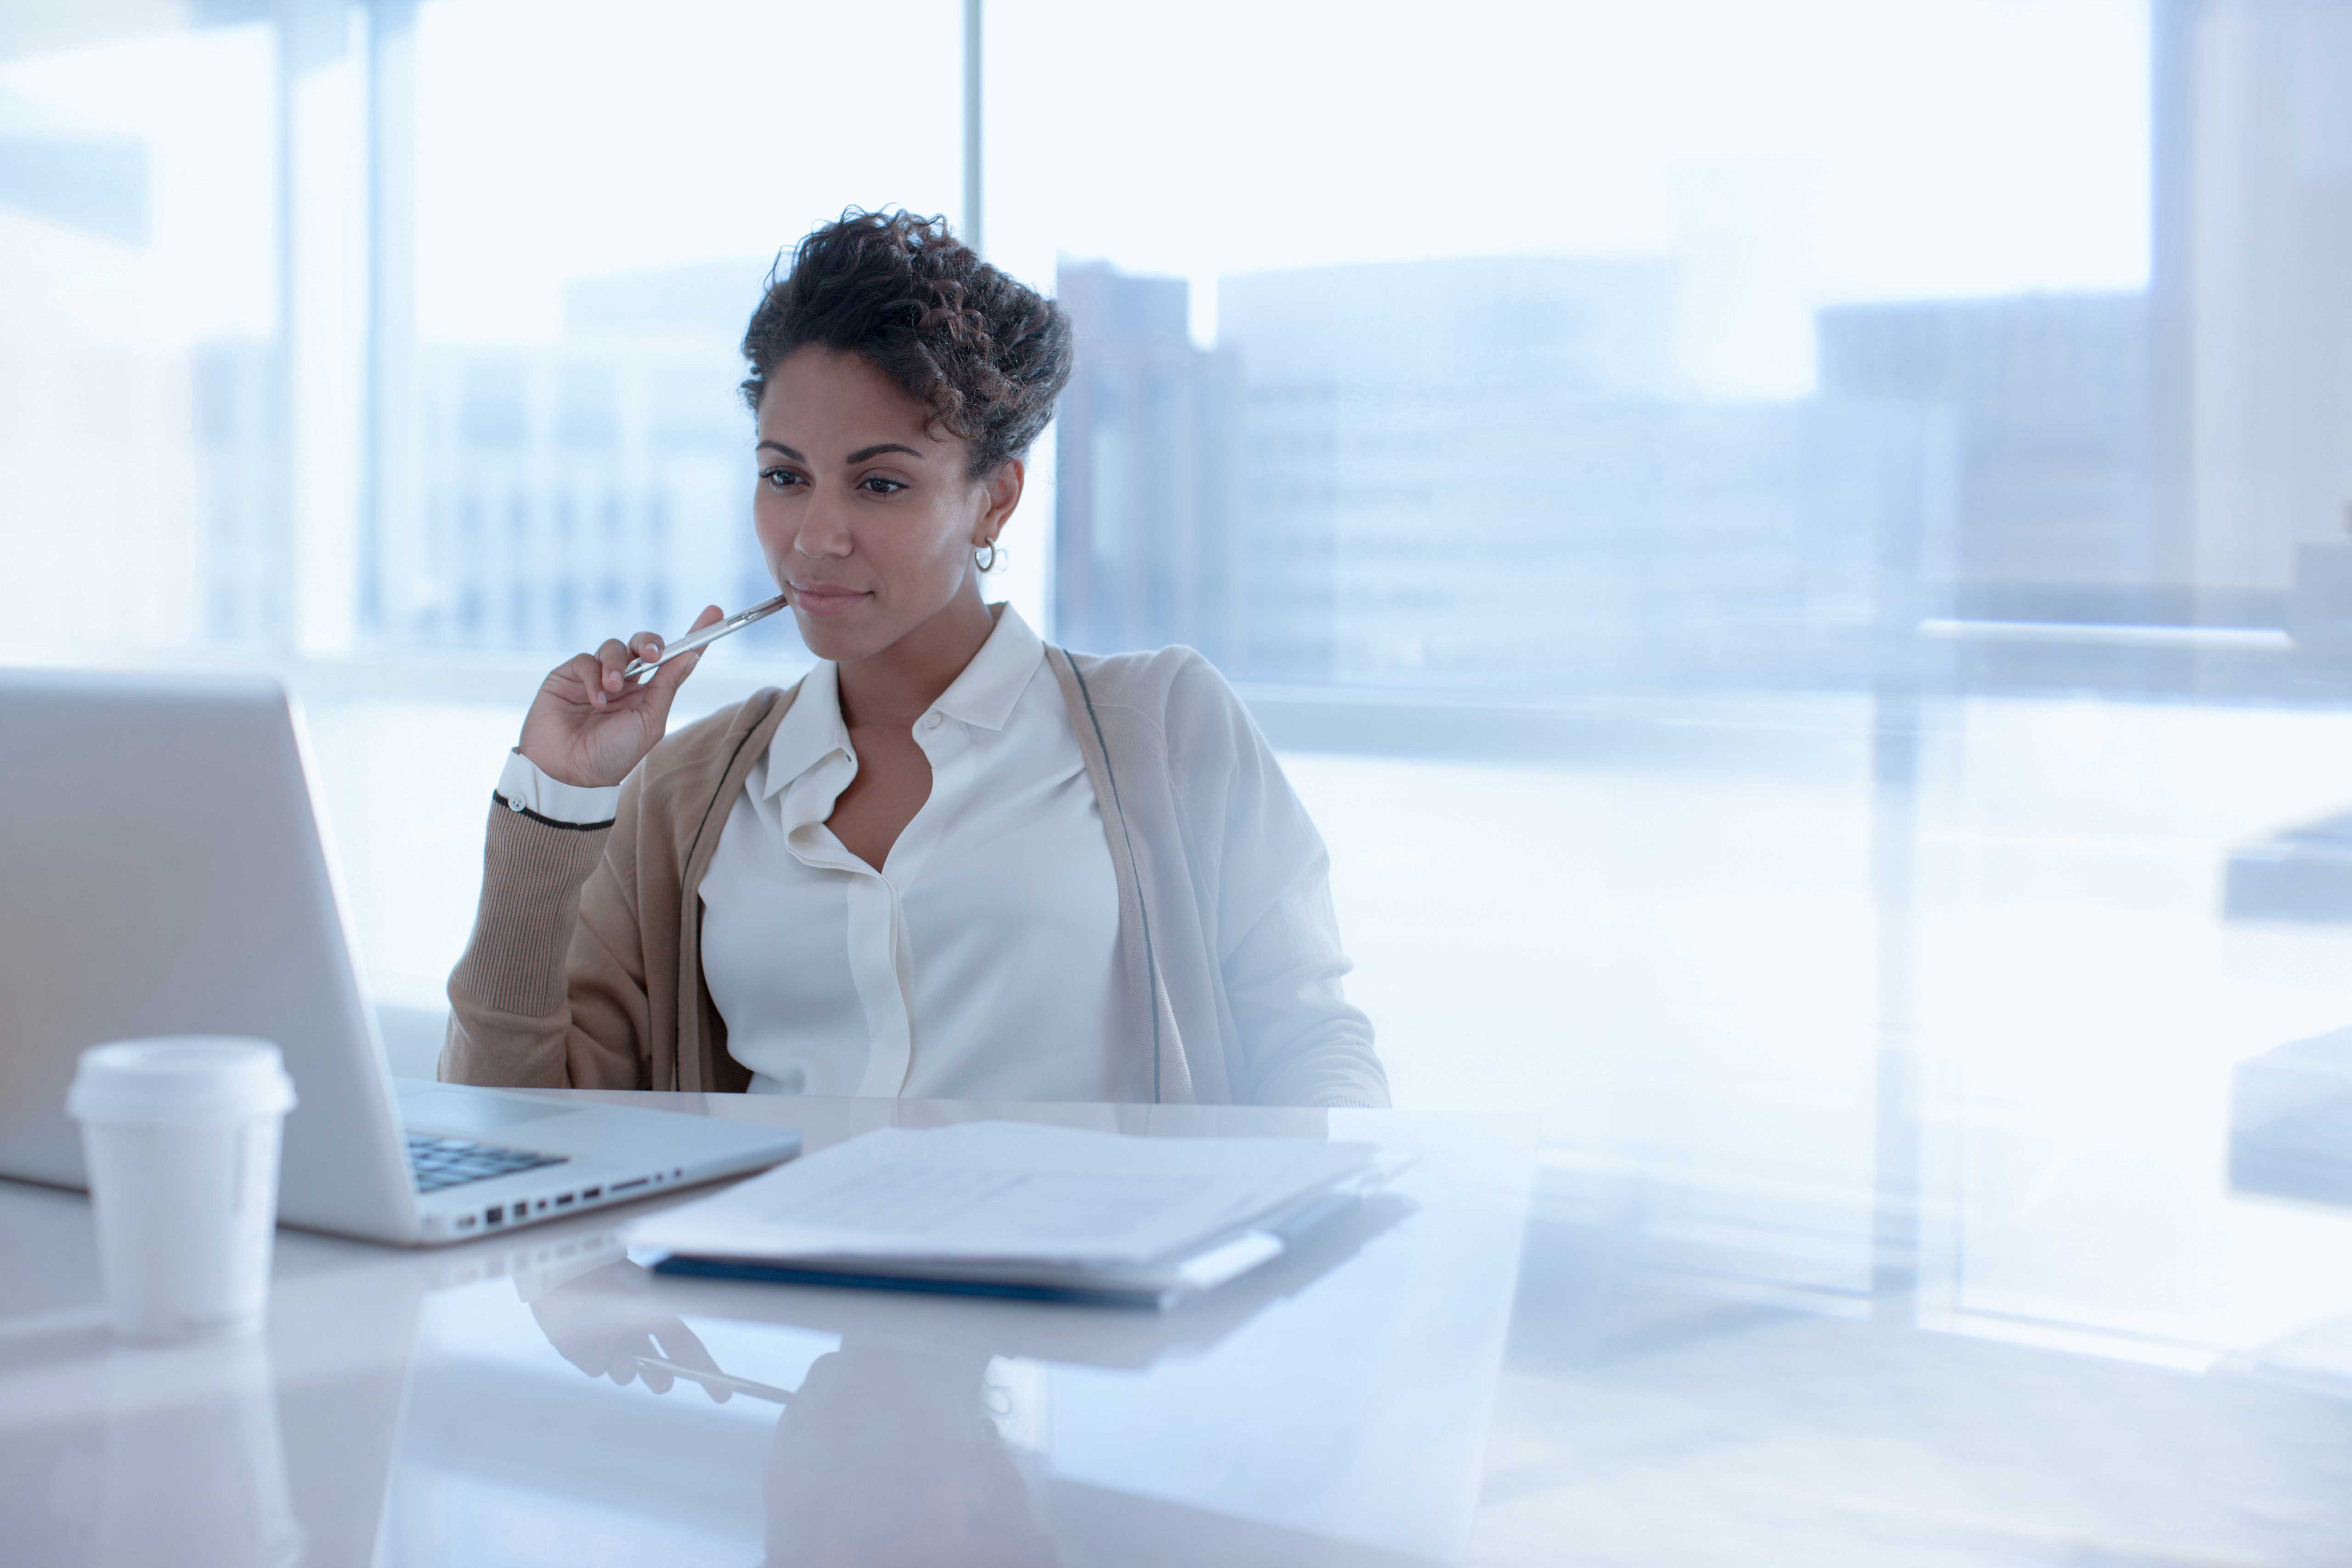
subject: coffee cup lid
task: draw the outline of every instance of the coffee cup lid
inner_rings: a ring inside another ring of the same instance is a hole
[[[253,1038],[191,1036],[128,1040],[93,1047],[82,1052],[67,1101],[68,1113],[81,1120],[158,1122],[204,1122],[283,1112],[296,1105],[294,1087],[276,1044]]]

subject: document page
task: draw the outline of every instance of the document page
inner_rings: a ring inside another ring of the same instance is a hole
[[[693,1256],[766,1260],[942,1260],[1094,1266],[1139,1265],[1169,1257],[1374,1165],[1374,1145],[1273,1138],[1149,1138],[1007,1121],[985,1121],[927,1130],[887,1129],[866,1133],[690,1205],[649,1216],[629,1228],[629,1242]]]

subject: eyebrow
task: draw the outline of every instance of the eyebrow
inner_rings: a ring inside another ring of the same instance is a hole
[[[866,447],[849,454],[845,459],[846,464],[853,465],[866,461],[885,452],[902,452],[921,459],[925,455],[919,449],[902,443],[886,442]],[[809,461],[803,455],[781,442],[771,439],[761,439],[755,445],[755,450],[772,448],[792,460],[804,463]]]

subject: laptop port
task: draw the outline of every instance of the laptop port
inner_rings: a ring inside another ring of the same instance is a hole
[[[580,1195],[583,1201],[591,1201],[596,1199],[602,1195],[602,1187],[591,1187],[582,1191]]]
[[[489,1206],[485,1215],[485,1223],[493,1226],[502,1224],[504,1219],[504,1205]]]
[[[615,1194],[648,1184],[649,1178],[638,1178],[631,1181],[614,1184],[612,1189]]]
[[[475,1216],[466,1215],[459,1218],[457,1222],[457,1228],[461,1230],[473,1228],[477,1222]]]
[[[560,1195],[553,1201],[558,1208],[571,1205],[574,1200],[574,1194],[567,1193]]]

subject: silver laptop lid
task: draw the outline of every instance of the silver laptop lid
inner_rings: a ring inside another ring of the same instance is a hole
[[[159,1034],[211,1033],[259,1037],[279,1044],[300,1100],[286,1123],[279,1215],[289,1223],[398,1240],[415,1237],[418,1215],[383,1058],[353,971],[346,921],[322,838],[298,715],[276,681],[247,678],[182,679],[0,670],[0,1173],[76,1187],[85,1184],[77,1133],[62,1105],[79,1052],[103,1040]]]

